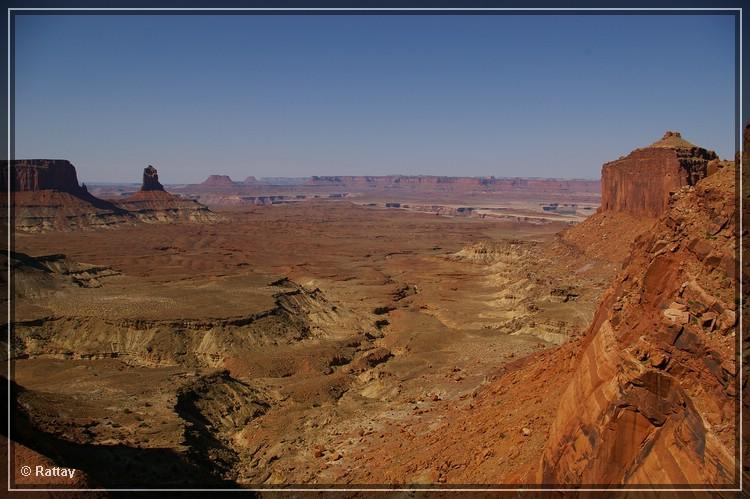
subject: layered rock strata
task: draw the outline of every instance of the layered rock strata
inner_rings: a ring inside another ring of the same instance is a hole
[[[180,197],[165,191],[159,182],[157,169],[150,165],[143,172],[143,183],[141,190],[122,200],[118,201],[119,205],[133,215],[140,221],[148,223],[165,223],[178,222],[209,223],[218,221],[219,217],[205,206],[193,200]]]
[[[716,153],[694,145],[682,139],[680,133],[667,131],[662,139],[645,148],[637,149],[624,157],[603,165],[601,185],[602,198],[601,211],[625,212],[635,216],[658,217],[666,210],[669,196],[684,186],[690,186],[706,176],[709,162],[718,159]]]
[[[710,173],[715,173],[734,163],[719,160],[715,152],[693,145],[682,138],[680,133],[668,131],[660,140],[645,148],[636,149],[626,156],[603,165],[601,181],[602,202],[598,211],[581,223],[561,233],[560,241],[576,248],[590,257],[619,263],[625,259],[635,238],[649,229],[657,219],[667,208],[670,195],[686,186],[692,186]]]
[[[133,217],[120,207],[91,195],[84,185],[79,185],[75,167],[67,160],[29,159],[2,162],[3,176],[11,175],[11,208],[12,224],[15,230],[23,232],[42,232],[54,230],[70,230],[100,228],[105,228],[134,223]]]
[[[624,268],[601,301],[578,358],[576,370],[563,396],[541,461],[538,482],[550,484],[699,484],[724,485],[736,483],[735,459],[737,374],[735,338],[738,313],[736,309],[734,167],[727,167],[693,186],[684,186],[670,200],[667,211],[653,228],[638,238]]]

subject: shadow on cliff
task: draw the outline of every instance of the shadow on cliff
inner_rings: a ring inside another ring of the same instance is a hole
[[[131,215],[128,211],[118,206],[113,203],[96,197],[91,194],[85,189],[82,189],[78,192],[68,193],[80,199],[89,203],[98,209],[111,211],[119,215]]]

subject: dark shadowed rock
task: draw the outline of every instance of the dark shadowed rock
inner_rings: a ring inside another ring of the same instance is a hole
[[[31,159],[29,160],[16,160],[12,162],[13,166],[11,190],[18,192],[26,191],[55,190],[76,194],[81,191],[78,181],[75,168],[68,160]],[[8,161],[3,161],[2,166],[4,178],[7,174]]]
[[[157,170],[152,165],[148,165],[144,170],[143,175],[143,183],[140,191],[164,191],[163,185],[159,182]]]

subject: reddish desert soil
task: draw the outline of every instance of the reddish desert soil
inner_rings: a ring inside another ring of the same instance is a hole
[[[601,209],[578,224],[598,203],[594,188],[575,193],[570,183],[423,178],[316,177],[303,186],[266,186],[215,178],[208,185],[185,186],[180,193],[198,198],[212,208],[159,191],[155,168],[144,169],[144,192],[111,191],[126,213],[74,186],[76,201],[40,189],[23,167],[19,179],[31,188],[14,199],[21,222],[10,259],[14,289],[11,339],[14,461],[39,461],[79,469],[76,480],[22,480],[27,486],[163,487],[246,487],[304,485],[434,485],[733,484],[742,472],[735,457],[737,392],[748,392],[737,371],[738,279],[750,276],[736,262],[735,165],[668,132],[663,140],[604,166]],[[70,178],[50,176],[50,181],[71,183]],[[92,213],[93,202],[111,207]]]
[[[609,261],[591,259],[554,238],[568,223],[528,223],[487,218],[455,217],[360,206],[342,199],[222,210],[220,223],[125,226],[114,230],[16,235],[15,250],[31,256],[65,253],[65,268],[42,279],[30,268],[17,269],[17,285],[31,291],[14,304],[18,341],[11,349],[30,357],[13,362],[22,422],[19,441],[59,462],[85,470],[92,484],[127,486],[152,482],[188,485],[463,483],[517,483],[531,480],[566,379],[540,376],[551,361],[565,366],[615,268]],[[485,444],[455,453],[456,444],[481,432]],[[493,407],[478,418],[467,417],[474,406]],[[419,449],[409,448],[408,439],[421,434]],[[170,464],[157,472],[148,466],[159,460]],[[458,432],[455,422],[466,417]]]

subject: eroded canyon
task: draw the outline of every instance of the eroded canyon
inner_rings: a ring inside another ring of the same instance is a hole
[[[200,188],[182,187],[179,196],[165,192],[153,167],[146,168],[139,192],[97,191],[110,199],[91,201],[67,170],[54,188],[40,184],[27,163],[16,165],[15,217],[19,220],[9,261],[13,282],[10,353],[14,402],[15,467],[43,459],[81,470],[75,484],[96,487],[250,487],[262,485],[454,484],[732,484],[736,478],[737,343],[735,166],[669,132],[662,140],[603,167],[602,207],[588,218],[583,205],[596,207],[598,197],[586,182],[526,182],[314,177],[302,185],[263,187],[250,178],[239,193],[231,179],[215,175]],[[74,196],[64,216],[45,201]],[[282,190],[293,202],[255,202]],[[573,218],[557,212],[563,204],[582,204]],[[513,203],[499,208],[486,201],[499,193]],[[41,482],[15,474],[16,484],[36,485]]]

